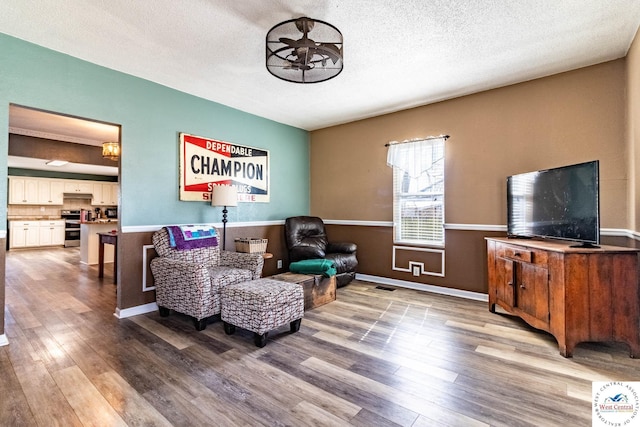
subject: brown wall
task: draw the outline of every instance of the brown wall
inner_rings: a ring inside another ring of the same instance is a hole
[[[627,92],[628,96],[627,109],[627,138],[629,146],[629,172],[631,177],[629,186],[630,214],[630,223],[633,230],[640,231],[640,117],[640,30],[639,30],[631,47],[626,58],[627,64]]]
[[[392,270],[391,261],[392,246],[391,227],[342,226],[331,228],[339,235],[359,244],[360,273],[486,293],[486,265],[484,236],[497,234],[488,225],[506,226],[505,180],[507,175],[596,159],[600,160],[602,227],[626,229],[628,224],[626,143],[625,138],[625,60],[621,59],[598,65],[439,103],[312,132],[311,137],[311,214],[338,221],[392,221],[392,172],[386,165],[386,142],[443,134],[452,136],[446,143],[445,223],[454,225],[445,233],[445,277],[425,276],[415,277],[411,274]],[[414,259],[419,262],[428,262],[423,252],[415,252]]]
[[[9,134],[9,145],[8,154],[12,156],[17,156],[44,159],[64,159],[74,163],[100,165],[113,167],[119,164],[116,162],[102,157],[102,147],[82,144],[77,144],[41,138],[14,134]]]
[[[155,291],[143,291],[143,276],[144,253],[147,257],[146,262],[147,272],[145,284],[149,287],[153,286],[153,277],[149,267],[149,263],[153,257],[157,255],[153,249],[145,249],[145,245],[151,245],[153,232],[136,232],[120,233],[118,240],[118,264],[120,265],[118,279],[117,307],[122,310],[144,305],[155,301]],[[267,252],[273,254],[273,258],[265,260],[263,271],[263,276],[268,276],[280,273],[287,270],[288,262],[284,240],[283,225],[271,225],[267,226],[237,227],[227,227],[226,240],[226,249],[231,251],[235,249],[234,241],[235,237],[268,238]],[[277,263],[279,259],[283,260],[284,269],[277,269]]]

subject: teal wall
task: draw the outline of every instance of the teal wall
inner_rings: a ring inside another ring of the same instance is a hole
[[[306,131],[252,115],[148,81],[102,67],[4,35],[0,34],[0,154],[0,179],[6,183],[8,143],[8,107],[10,103],[121,125],[120,220],[122,226],[162,225],[176,223],[221,222],[220,208],[213,208],[205,202],[182,202],[178,200],[178,162],[179,133],[182,132],[270,150],[270,203],[240,203],[238,207],[229,208],[229,221],[237,222],[280,220],[293,215],[309,214],[309,136]],[[7,204],[6,190],[1,190],[0,207]],[[0,212],[0,224],[6,224],[6,209]]]

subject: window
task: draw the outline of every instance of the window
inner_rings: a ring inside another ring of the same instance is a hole
[[[402,143],[392,144],[389,149],[388,163],[393,166],[394,237],[395,242],[410,244],[421,244],[444,245],[444,142],[447,137],[440,137]]]

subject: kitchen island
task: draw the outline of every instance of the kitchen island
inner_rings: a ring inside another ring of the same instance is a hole
[[[80,223],[80,247],[81,263],[91,265],[99,264],[99,251],[100,243],[98,233],[108,233],[117,230],[118,220],[102,220]],[[113,245],[106,245],[104,249],[104,263],[110,263],[114,262],[114,249]]]

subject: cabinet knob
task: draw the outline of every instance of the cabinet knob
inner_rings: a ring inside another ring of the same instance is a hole
[[[521,289],[526,289],[525,285],[523,282],[520,286]]]
[[[513,285],[513,281],[512,283],[511,281],[507,283],[509,287],[510,285],[512,288]]]

